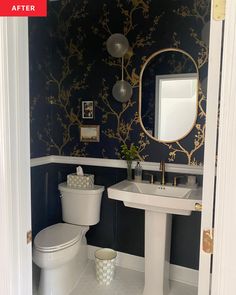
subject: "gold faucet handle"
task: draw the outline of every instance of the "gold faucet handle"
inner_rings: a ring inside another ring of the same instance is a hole
[[[184,175],[180,175],[182,176],[175,176],[173,180],[173,186],[177,186],[177,180],[182,178],[186,176]]]
[[[154,182],[154,175],[151,173],[145,173],[146,176],[150,176],[150,181],[149,179],[150,184],[153,184]]]

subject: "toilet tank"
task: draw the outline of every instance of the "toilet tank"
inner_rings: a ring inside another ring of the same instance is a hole
[[[61,194],[62,214],[62,218],[64,222],[79,225],[93,225],[98,223],[100,219],[100,211],[102,195],[104,188],[103,186],[94,185],[93,189],[79,189],[68,187],[66,181],[65,183],[61,183],[58,187]]]

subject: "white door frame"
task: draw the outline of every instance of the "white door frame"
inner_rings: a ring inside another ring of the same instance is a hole
[[[218,150],[217,179],[216,186],[215,221],[215,235],[213,261],[212,286],[212,295],[228,295],[235,294],[236,270],[236,180],[236,154],[235,150],[236,146],[236,0],[226,0],[226,13],[224,35],[223,54],[221,92],[220,115]]]
[[[220,76],[222,41],[222,21],[215,21],[213,15],[213,9],[211,9],[210,33],[209,48],[209,58],[208,73],[207,88],[206,127],[204,151],[203,187],[202,198],[202,205],[203,207],[201,219],[201,228],[200,251],[199,267],[198,290],[198,295],[209,295],[211,286],[210,272],[211,266],[211,254],[204,252],[202,247],[203,241],[203,231],[205,230],[212,229],[213,225],[213,210],[215,190],[215,172],[217,141],[218,104],[220,92]],[[211,0],[211,8],[214,4],[214,0]]]
[[[0,293],[7,295],[28,295],[32,294],[32,266],[31,243],[27,243],[27,233],[31,228],[31,209],[30,186],[30,146],[29,123],[29,73],[28,50],[28,22],[27,18],[0,17],[0,22],[0,183],[0,235],[1,239],[0,264]]]

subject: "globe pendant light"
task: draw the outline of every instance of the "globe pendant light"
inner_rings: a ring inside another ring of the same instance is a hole
[[[122,79],[116,82],[114,86],[113,85],[112,93],[113,97],[119,102],[125,103],[126,102],[131,98],[133,92],[132,87],[128,82],[124,80],[124,72],[123,74],[124,63],[123,56],[125,55],[129,48],[129,43],[127,38],[122,34],[117,33],[111,35],[106,42],[107,50],[111,56],[118,58],[122,58],[122,66],[121,64],[122,72]]]
[[[106,42],[107,50],[111,56],[118,58],[123,57],[128,50],[129,48],[129,43],[126,37],[122,34],[117,33],[112,35],[111,35]]]
[[[119,102],[125,103],[126,102],[131,98],[133,92],[132,87],[128,82],[123,79],[123,56],[122,58],[122,79],[116,82],[114,86],[113,85],[112,93],[113,97]]]

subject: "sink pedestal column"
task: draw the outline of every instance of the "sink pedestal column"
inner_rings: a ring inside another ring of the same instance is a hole
[[[172,215],[170,214],[151,211],[146,210],[145,213],[145,285],[143,295],[167,295],[169,292],[169,265],[170,253],[171,231],[171,227]]]

